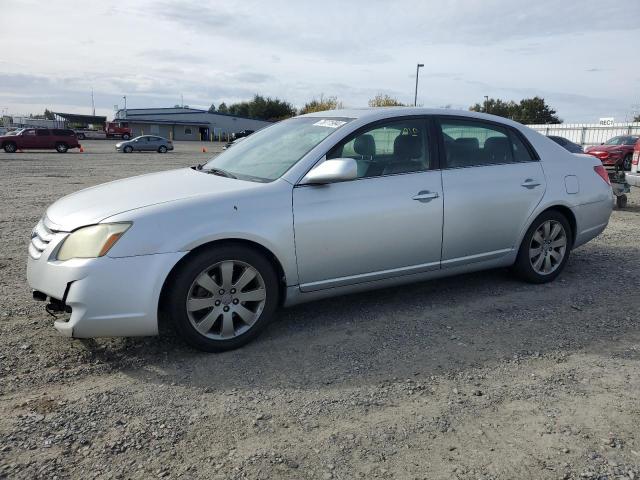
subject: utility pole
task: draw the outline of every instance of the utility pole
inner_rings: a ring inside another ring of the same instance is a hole
[[[127,98],[126,96],[127,95],[123,96],[124,102],[124,108],[125,118],[127,118]]]
[[[488,111],[488,107],[489,97],[486,95],[484,96],[485,100],[485,113],[489,113]]]
[[[94,93],[93,88],[91,89],[91,93],[92,111],[92,115],[95,116],[95,110]]]
[[[414,106],[417,106],[417,99],[418,85],[419,69],[422,67],[424,67],[424,64],[417,63],[416,74],[415,92],[414,99]]]

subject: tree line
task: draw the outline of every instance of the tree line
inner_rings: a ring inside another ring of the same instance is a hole
[[[270,121],[276,121],[291,117],[296,115],[343,108],[343,103],[335,96],[326,96],[322,95],[309,101],[301,108],[297,109],[289,102],[277,98],[265,97],[256,93],[252,100],[239,102],[228,105],[224,102],[218,105],[212,104],[209,109],[209,113],[220,113]],[[472,105],[468,110],[487,113],[508,118],[524,124],[541,124],[562,123],[562,119],[556,115],[556,110],[549,106],[543,98],[537,96],[530,98],[524,98],[518,102],[496,98],[488,98],[483,102]],[[379,93],[368,101],[369,107],[404,106],[410,106],[387,94]],[[449,104],[443,108],[450,108]]]

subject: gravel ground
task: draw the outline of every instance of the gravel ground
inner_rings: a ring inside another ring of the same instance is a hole
[[[201,144],[178,144],[174,154],[113,154],[113,142],[84,142],[85,154],[28,153],[0,156],[0,478],[70,478],[297,479],[408,478],[515,479],[640,478],[640,333],[638,322],[640,273],[640,191],[633,192],[627,209],[614,212],[609,227],[598,239],[572,253],[567,269],[553,285],[522,284],[502,270],[481,273],[307,304],[283,311],[261,338],[241,350],[215,355],[194,352],[176,338],[71,340],[57,335],[41,303],[33,302],[24,276],[29,233],[49,203],[61,196],[84,187],[135,174],[199,163],[220,147],[201,153]]]

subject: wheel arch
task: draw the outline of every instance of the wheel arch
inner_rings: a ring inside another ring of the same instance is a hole
[[[571,229],[572,243],[571,248],[575,244],[577,233],[577,220],[574,213],[571,208],[565,205],[561,204],[556,204],[552,205],[549,205],[544,208],[536,213],[535,216],[532,215],[531,219],[528,223],[524,229],[520,239],[520,244],[523,240],[524,236],[530,227],[537,218],[541,215],[547,212],[551,211],[555,211],[562,214],[566,218],[569,223]]]
[[[240,245],[253,249],[263,255],[272,265],[276,271],[278,282],[279,303],[280,307],[284,303],[287,285],[285,272],[281,262],[272,251],[260,243],[250,240],[238,238],[223,239],[215,240],[201,244],[191,250],[175,264],[165,279],[161,289],[158,304],[158,326],[161,331],[166,330],[169,325],[170,320],[166,314],[166,305],[168,289],[176,273],[186,261],[194,255],[203,250],[219,246]]]

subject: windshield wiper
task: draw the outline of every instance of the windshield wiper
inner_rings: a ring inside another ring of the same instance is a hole
[[[231,173],[222,169],[214,168],[213,167],[202,171],[216,175],[234,179],[237,179],[237,177]]]

